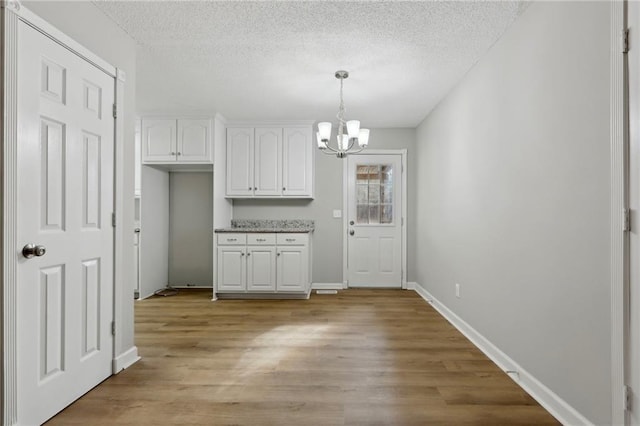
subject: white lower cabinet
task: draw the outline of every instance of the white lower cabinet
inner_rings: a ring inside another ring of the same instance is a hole
[[[298,294],[307,296],[310,290],[310,242],[308,234],[219,233],[216,240],[217,279],[216,286],[216,293],[237,295],[246,294]]]

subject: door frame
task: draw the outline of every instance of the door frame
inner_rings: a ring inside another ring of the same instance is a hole
[[[401,210],[401,266],[402,270],[401,275],[401,289],[407,289],[407,196],[407,149],[379,149],[375,150],[367,149],[361,154],[350,154],[350,156],[375,155],[400,155],[402,167],[401,174],[402,195]],[[349,204],[348,199],[348,162],[344,158],[343,167],[343,270],[342,288],[348,289],[348,221],[349,220],[348,213]]]
[[[0,175],[2,194],[0,198],[0,218],[2,222],[0,233],[2,244],[0,248],[0,285],[2,289],[0,296],[0,314],[2,321],[0,344],[0,356],[3,364],[0,370],[0,419],[4,425],[17,424],[17,310],[17,267],[19,243],[17,237],[17,124],[17,79],[18,29],[20,20],[114,78],[114,103],[121,116],[124,108],[124,86],[126,78],[124,71],[113,66],[26,8],[18,0],[9,0],[0,2],[0,20],[3,25],[0,34],[1,47],[0,54],[0,83],[3,95],[0,105],[0,131],[3,137],[0,159],[4,171]],[[113,319],[115,323],[115,332],[113,337],[112,370],[115,374],[120,368],[115,357],[122,349],[116,337],[124,330],[122,306],[116,301],[123,300],[126,279],[124,267],[125,261],[123,253],[126,240],[122,224],[124,199],[124,120],[114,117],[114,207],[116,222],[114,228],[113,265]]]

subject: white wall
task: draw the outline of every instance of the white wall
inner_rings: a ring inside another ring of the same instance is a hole
[[[343,241],[342,227],[343,219],[332,218],[333,210],[342,210],[343,196],[343,160],[316,152],[315,157],[315,200],[234,200],[233,219],[315,219],[315,231],[313,237],[313,283],[342,283]],[[412,230],[415,229],[415,187],[413,183],[417,164],[415,160],[415,129],[371,129],[369,149],[397,149],[406,148],[408,152],[408,236],[409,265],[408,280],[413,281],[415,236]]]
[[[609,223],[609,4],[605,2],[534,2],[440,105],[424,120],[417,130],[417,212],[416,275],[418,283],[574,408],[597,425],[610,423],[610,370]],[[454,283],[461,284],[461,298],[455,298]]]
[[[169,176],[169,239],[168,258],[169,284],[173,286],[213,286],[213,224],[212,220],[213,198],[213,184],[211,172],[171,172]]]
[[[122,300],[115,300],[119,305],[117,323],[122,325],[115,341],[116,356],[124,353],[134,346],[133,323],[133,290],[135,285],[133,233],[134,223],[134,159],[135,81],[135,46],[134,41],[90,2],[22,1],[25,6],[111,64],[127,72],[125,87],[124,111],[119,112],[124,115],[125,139],[124,188],[118,188],[122,193],[125,201],[123,207],[125,219],[121,221],[125,238],[124,252],[119,254],[123,256],[126,282],[116,283],[122,290]]]

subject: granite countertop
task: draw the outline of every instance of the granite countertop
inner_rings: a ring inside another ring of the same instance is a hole
[[[232,220],[230,228],[218,228],[213,231],[217,233],[303,233],[309,233],[314,231],[314,220],[299,220]]]

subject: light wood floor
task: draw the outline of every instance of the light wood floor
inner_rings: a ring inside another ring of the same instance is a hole
[[[335,295],[312,295],[309,301],[210,301],[210,292],[184,291],[177,296],[152,298],[136,303],[136,341],[142,360],[116,376],[111,377],[51,420],[49,425],[295,425],[525,425],[559,424],[559,423],[414,292],[397,290],[347,290]]]

